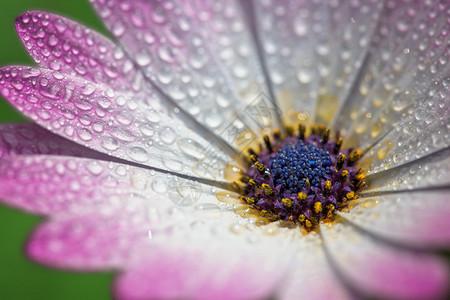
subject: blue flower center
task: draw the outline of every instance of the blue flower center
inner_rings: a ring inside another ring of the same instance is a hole
[[[287,135],[282,136],[279,131],[274,132],[273,137],[264,136],[264,144],[259,144],[259,151],[249,148],[249,167],[240,179],[241,187],[235,182],[236,189],[242,193],[241,200],[246,206],[236,212],[247,218],[249,209],[260,218],[258,222],[263,223],[279,221],[294,227],[299,226],[304,228],[308,231],[314,230],[323,222],[333,221],[337,211],[353,206],[353,202],[359,197],[355,194],[364,184],[364,171],[355,165],[360,157],[360,152],[355,149],[341,149],[342,139],[338,133],[335,139],[330,138],[330,130],[324,126],[316,126],[311,128],[311,134],[305,136],[306,128],[300,124],[296,134],[293,129],[286,128]]]
[[[292,193],[298,193],[309,185],[319,187],[322,179],[325,179],[325,175],[330,175],[330,167],[332,163],[329,152],[314,145],[305,145],[302,141],[298,141],[296,145],[292,144],[288,144],[284,146],[277,151],[276,155],[271,164],[271,171],[274,181],[275,186],[281,186],[282,191],[288,190]]]

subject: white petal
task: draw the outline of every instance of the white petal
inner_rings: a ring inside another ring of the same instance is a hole
[[[446,148],[450,146],[449,128],[450,124],[450,86],[442,82],[438,87],[437,92],[430,97],[423,96],[426,101],[422,102],[418,108],[413,111],[413,114],[401,120],[394,129],[387,134],[371,148],[363,157],[359,164],[371,173],[374,173],[408,163]]]
[[[367,187],[359,194],[364,195],[369,195],[374,192],[381,192],[401,190],[411,190],[423,188],[438,187],[446,186],[450,185],[450,149],[447,148],[406,164],[383,171],[375,172],[366,177]]]
[[[423,103],[427,102],[430,97],[441,89],[443,82],[447,81],[449,69],[448,58],[448,3],[441,3],[437,1],[416,1],[412,3],[408,1],[394,1],[386,4],[382,13],[377,31],[370,46],[369,54],[353,91],[338,117],[335,127],[340,129],[345,134],[353,137],[349,142],[354,143],[354,139],[358,142],[359,146],[365,148],[370,146],[394,128],[409,115],[415,115],[414,109]]]
[[[450,232],[446,229],[450,227],[450,222],[448,217],[450,214],[449,190],[431,190],[424,192],[408,192],[370,197],[358,200],[359,205],[347,213],[339,213],[344,217],[354,223],[368,231],[376,234],[381,237],[386,238],[396,243],[401,243],[419,248],[429,249],[433,247],[448,247],[450,244]]]
[[[375,28],[382,3],[381,1],[363,1],[359,2],[343,1],[267,1],[254,1],[257,22],[256,26],[261,39],[264,52],[264,58],[270,73],[271,83],[279,103],[287,119],[292,122],[297,122],[307,116],[297,112],[303,112],[320,122],[330,122],[338,106],[347,96],[365,56],[370,41],[370,37]]]

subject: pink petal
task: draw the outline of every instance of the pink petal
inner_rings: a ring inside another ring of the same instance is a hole
[[[200,299],[263,299],[277,294],[281,285],[287,277],[289,268],[293,266],[292,256],[298,241],[290,244],[286,236],[280,235],[263,235],[264,228],[246,229],[241,225],[228,223],[227,217],[221,220],[213,220],[198,224],[194,227],[180,229],[187,234],[182,235],[175,233],[163,243],[162,251],[154,256],[148,257],[146,261],[131,269],[119,276],[114,289],[116,296],[120,299],[134,300],[141,299],[171,299],[175,298]],[[236,226],[241,226],[240,233],[236,232]],[[221,223],[228,226],[222,228]]]
[[[395,153],[408,149],[414,145],[405,139],[409,136],[421,139],[423,144],[422,149],[414,149],[410,155],[399,154],[394,164],[408,161],[423,151],[436,139],[427,133],[433,132],[439,140],[445,134],[439,134],[435,128],[424,131],[430,120],[436,121],[442,118],[442,114],[435,112],[433,108],[448,97],[448,92],[443,91],[442,87],[447,85],[449,71],[448,56],[448,3],[417,1],[412,2],[403,0],[394,2],[384,5],[376,31],[371,42],[367,59],[361,69],[353,90],[339,114],[335,126],[348,135],[358,141],[360,147],[368,148],[391,131],[396,132],[385,138],[393,143],[401,139],[405,141],[401,150],[396,147],[396,151],[391,151],[389,159]],[[442,95],[440,99],[428,100],[436,93],[438,97],[442,90],[447,96]],[[419,104],[424,104],[424,108],[414,112]],[[433,102],[430,106],[433,112],[428,112],[428,101]],[[355,106],[362,108],[354,110]],[[430,150],[435,149],[434,144]],[[392,160],[384,166],[391,164]]]
[[[401,243],[419,248],[446,247],[450,246],[450,231],[445,229],[450,228],[450,221],[448,217],[450,214],[450,204],[448,191],[431,191],[424,192],[407,192],[396,194],[385,195],[377,197],[371,197],[359,200],[359,206],[349,212],[341,215],[359,226],[384,238],[387,238],[396,243]]]
[[[202,35],[196,20],[192,20],[186,13],[186,9],[178,9],[177,4],[160,2],[112,0],[105,1],[99,0],[93,0],[92,3],[107,27],[118,40],[123,48],[143,71],[146,77],[166,93],[199,122],[231,145],[241,149],[247,147],[251,140],[246,140],[236,145],[236,139],[240,133],[244,134],[251,130],[259,130],[263,126],[270,125],[273,120],[270,112],[274,109],[272,103],[265,95],[243,99],[239,96],[223,67],[219,64],[219,60],[209,45],[210,41],[206,40]],[[257,115],[250,115],[247,106],[257,106],[253,110]],[[258,105],[262,106],[262,112],[257,111]]]
[[[31,123],[23,123],[21,124],[4,124],[0,125],[0,158],[1,158],[7,155],[23,155],[38,154],[59,155],[81,157],[86,157],[98,159],[105,159],[105,155],[87,148],[63,138],[50,132],[35,124]]]
[[[134,91],[132,84],[137,75],[136,70],[120,48],[107,38],[80,24],[60,16],[45,12],[37,11],[28,11],[17,17],[16,26],[18,33],[29,53],[40,66],[71,75],[81,77],[90,81],[108,85],[117,90],[123,90]]]
[[[33,155],[31,156],[6,157],[0,160],[0,200],[9,204],[34,213],[50,215],[62,215],[85,214],[94,211],[119,211],[125,206],[135,207],[145,202],[144,212],[148,208],[161,216],[155,219],[169,219],[166,215],[170,206],[184,207],[199,206],[206,204],[217,203],[214,188],[198,182],[181,178],[152,170],[148,170],[117,163],[96,160],[67,157]],[[127,213],[126,209],[123,214]]]
[[[405,248],[398,248],[357,232],[352,226],[341,224],[332,224],[328,227],[322,225],[321,232],[330,256],[342,276],[357,290],[368,296],[386,299],[441,299],[448,289],[448,283],[450,279],[448,265],[444,260],[428,254],[414,252]]]
[[[116,212],[112,214],[106,214],[102,212],[94,212],[82,216],[61,218],[44,223],[35,229],[28,242],[26,248],[27,255],[32,259],[45,265],[67,269],[87,271],[123,268],[126,265],[138,259],[138,253],[145,248],[147,233],[144,226],[133,223],[131,219],[125,218],[121,212]]]
[[[379,1],[363,1],[359,2],[345,1],[340,2],[320,1],[295,1],[253,1],[254,9],[256,16],[256,32],[260,36],[263,53],[270,76],[272,88],[283,111],[291,109],[298,112],[307,112],[306,117],[322,123],[329,123],[337,109],[347,97],[367,53],[370,39],[376,26],[383,3]],[[298,122],[297,113],[291,122]],[[304,114],[298,116],[305,118]]]
[[[195,177],[206,177],[213,179],[224,180],[221,172],[231,160],[228,154],[223,153],[209,137],[203,138],[174,117],[168,117],[169,113],[162,108],[157,98],[139,99],[131,98],[108,87],[50,70],[27,67],[5,67],[0,70],[0,91],[14,106],[40,124],[50,129],[55,133],[93,149],[121,159]],[[215,168],[208,168],[209,172],[204,172],[201,166],[213,162]]]
[[[218,256],[223,254],[218,253],[216,258],[206,257],[204,253],[199,253],[187,251],[179,252],[165,251],[156,256],[140,267],[129,271],[119,276],[115,284],[114,293],[118,299],[128,300],[149,299],[247,299],[260,299],[271,295],[274,283],[269,281],[276,279],[279,275],[263,273],[259,266],[249,262],[244,255],[231,259],[232,263],[229,258],[222,259]]]
[[[114,203],[120,197],[125,198],[127,194],[131,194],[134,190],[126,171],[127,166],[100,161],[67,157],[41,156],[33,156],[7,157],[0,161],[0,198],[9,204],[34,213],[43,214],[77,213],[95,210],[103,207],[112,210],[116,209]],[[110,163],[112,168],[108,167]],[[121,173],[117,174],[121,169]]]
[[[295,259],[291,266],[289,274],[284,278],[283,283],[278,292],[279,299],[303,299],[326,300],[350,299],[351,297],[348,291],[345,287],[339,280],[333,272],[326,258],[322,244],[317,235],[313,237],[298,237],[303,239],[300,244],[302,245],[298,251]]]

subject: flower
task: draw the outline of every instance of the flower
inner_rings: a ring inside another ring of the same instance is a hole
[[[38,124],[3,125],[0,130],[0,197],[6,204],[49,217],[31,236],[25,250],[32,259],[50,266],[80,270],[118,270],[113,292],[118,299],[193,298],[198,299],[255,299],[274,297],[284,299],[339,299],[369,297],[409,299],[445,298],[449,280],[448,263],[432,251],[448,248],[450,237],[448,232],[449,126],[448,4],[435,2],[371,1],[227,1],[160,1],[92,0],[93,4],[118,44],[68,19],[36,10],[17,17],[16,25],[19,35],[38,67],[11,66],[0,69],[0,93],[14,106]],[[359,164],[367,170],[367,184],[356,207],[336,213],[336,222],[321,224],[318,233],[283,227],[278,223],[258,224],[234,192],[232,182],[246,166],[242,152],[257,141],[257,134],[272,134],[274,129],[300,121],[324,123],[345,136],[344,147],[356,145],[363,151]]]

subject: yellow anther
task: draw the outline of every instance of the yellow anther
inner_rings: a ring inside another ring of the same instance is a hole
[[[339,176],[339,181],[342,182],[346,181],[349,175],[349,172],[346,170],[342,170],[342,171]]]
[[[305,220],[305,226],[308,230],[309,229],[312,227],[312,224],[310,220]]]
[[[292,136],[294,131],[293,127],[289,125],[286,125],[285,130],[286,128],[286,132],[288,136]]]
[[[302,124],[299,124],[298,127],[298,135],[299,139],[303,140],[305,136],[306,127]]]
[[[297,199],[301,201],[302,201],[306,200],[307,196],[307,194],[303,192],[299,192],[297,195]]]
[[[318,128],[317,124],[313,124],[311,127],[311,130],[312,134],[318,134],[319,130],[318,132]]]
[[[331,212],[335,210],[335,206],[333,204],[329,204],[328,206],[327,204],[327,209]]]
[[[319,130],[319,134],[322,134],[323,132],[326,128],[323,124],[320,124],[318,128]]]
[[[262,186],[263,189],[265,194],[269,196],[273,194],[273,189],[269,184],[263,183]]]
[[[330,204],[328,205],[327,206],[327,214],[326,218],[330,219],[332,217],[333,213],[333,212],[335,209],[334,205]]]
[[[256,198],[251,197],[241,196],[240,199],[245,202],[249,204],[254,204],[256,202],[255,199]]]
[[[253,179],[250,179],[249,182],[250,185],[254,187],[258,187],[259,186],[257,182]]]
[[[279,130],[277,129],[275,129],[273,133],[273,135],[276,140],[280,140],[281,139],[281,135]]]
[[[256,157],[256,153],[252,148],[248,148],[247,150],[250,155],[255,155]]]
[[[285,206],[289,208],[292,207],[293,203],[291,199],[289,198],[283,198],[282,201]]]
[[[360,152],[359,150],[355,150],[351,152],[349,156],[349,162],[352,164],[356,162],[358,159],[359,161],[360,156]]]
[[[252,163],[256,163],[257,162],[257,158],[255,154],[251,154],[249,158]]]
[[[311,186],[310,183],[309,178],[306,178],[305,181],[305,185],[306,189],[308,189],[309,190]]]
[[[365,176],[365,175],[361,173],[360,173],[355,176],[355,180],[358,185],[360,183],[364,180]]]
[[[269,136],[265,135],[264,136],[263,138],[266,146],[266,147],[269,151],[271,154],[273,151],[272,146]]]
[[[346,195],[346,198],[350,200],[353,199],[354,195],[355,195],[353,191],[350,191],[352,192],[348,192]]]
[[[325,128],[321,133],[322,141],[322,143],[325,143],[323,144],[327,143],[328,140],[330,135],[330,130],[329,128]]]
[[[343,139],[342,137],[339,137],[336,142],[335,145],[334,150],[334,152],[336,155],[339,151],[342,145]]]
[[[264,172],[265,168],[265,167],[261,162],[257,161],[254,164],[256,169],[260,172]]]
[[[346,156],[345,155],[341,153],[338,157],[336,165],[336,167],[339,171],[341,169],[346,159]]]
[[[332,184],[330,180],[326,180],[328,181],[325,181],[324,188],[324,195],[328,195],[329,194],[331,190]]]
[[[306,216],[304,214],[300,214],[298,218],[298,219],[300,222],[304,222],[306,220]]]
[[[316,213],[320,213],[322,210],[322,203],[318,201],[318,203],[317,201],[314,205],[314,210]]]
[[[240,179],[241,182],[246,184],[250,182],[249,181],[251,178],[249,176],[243,175]]]

